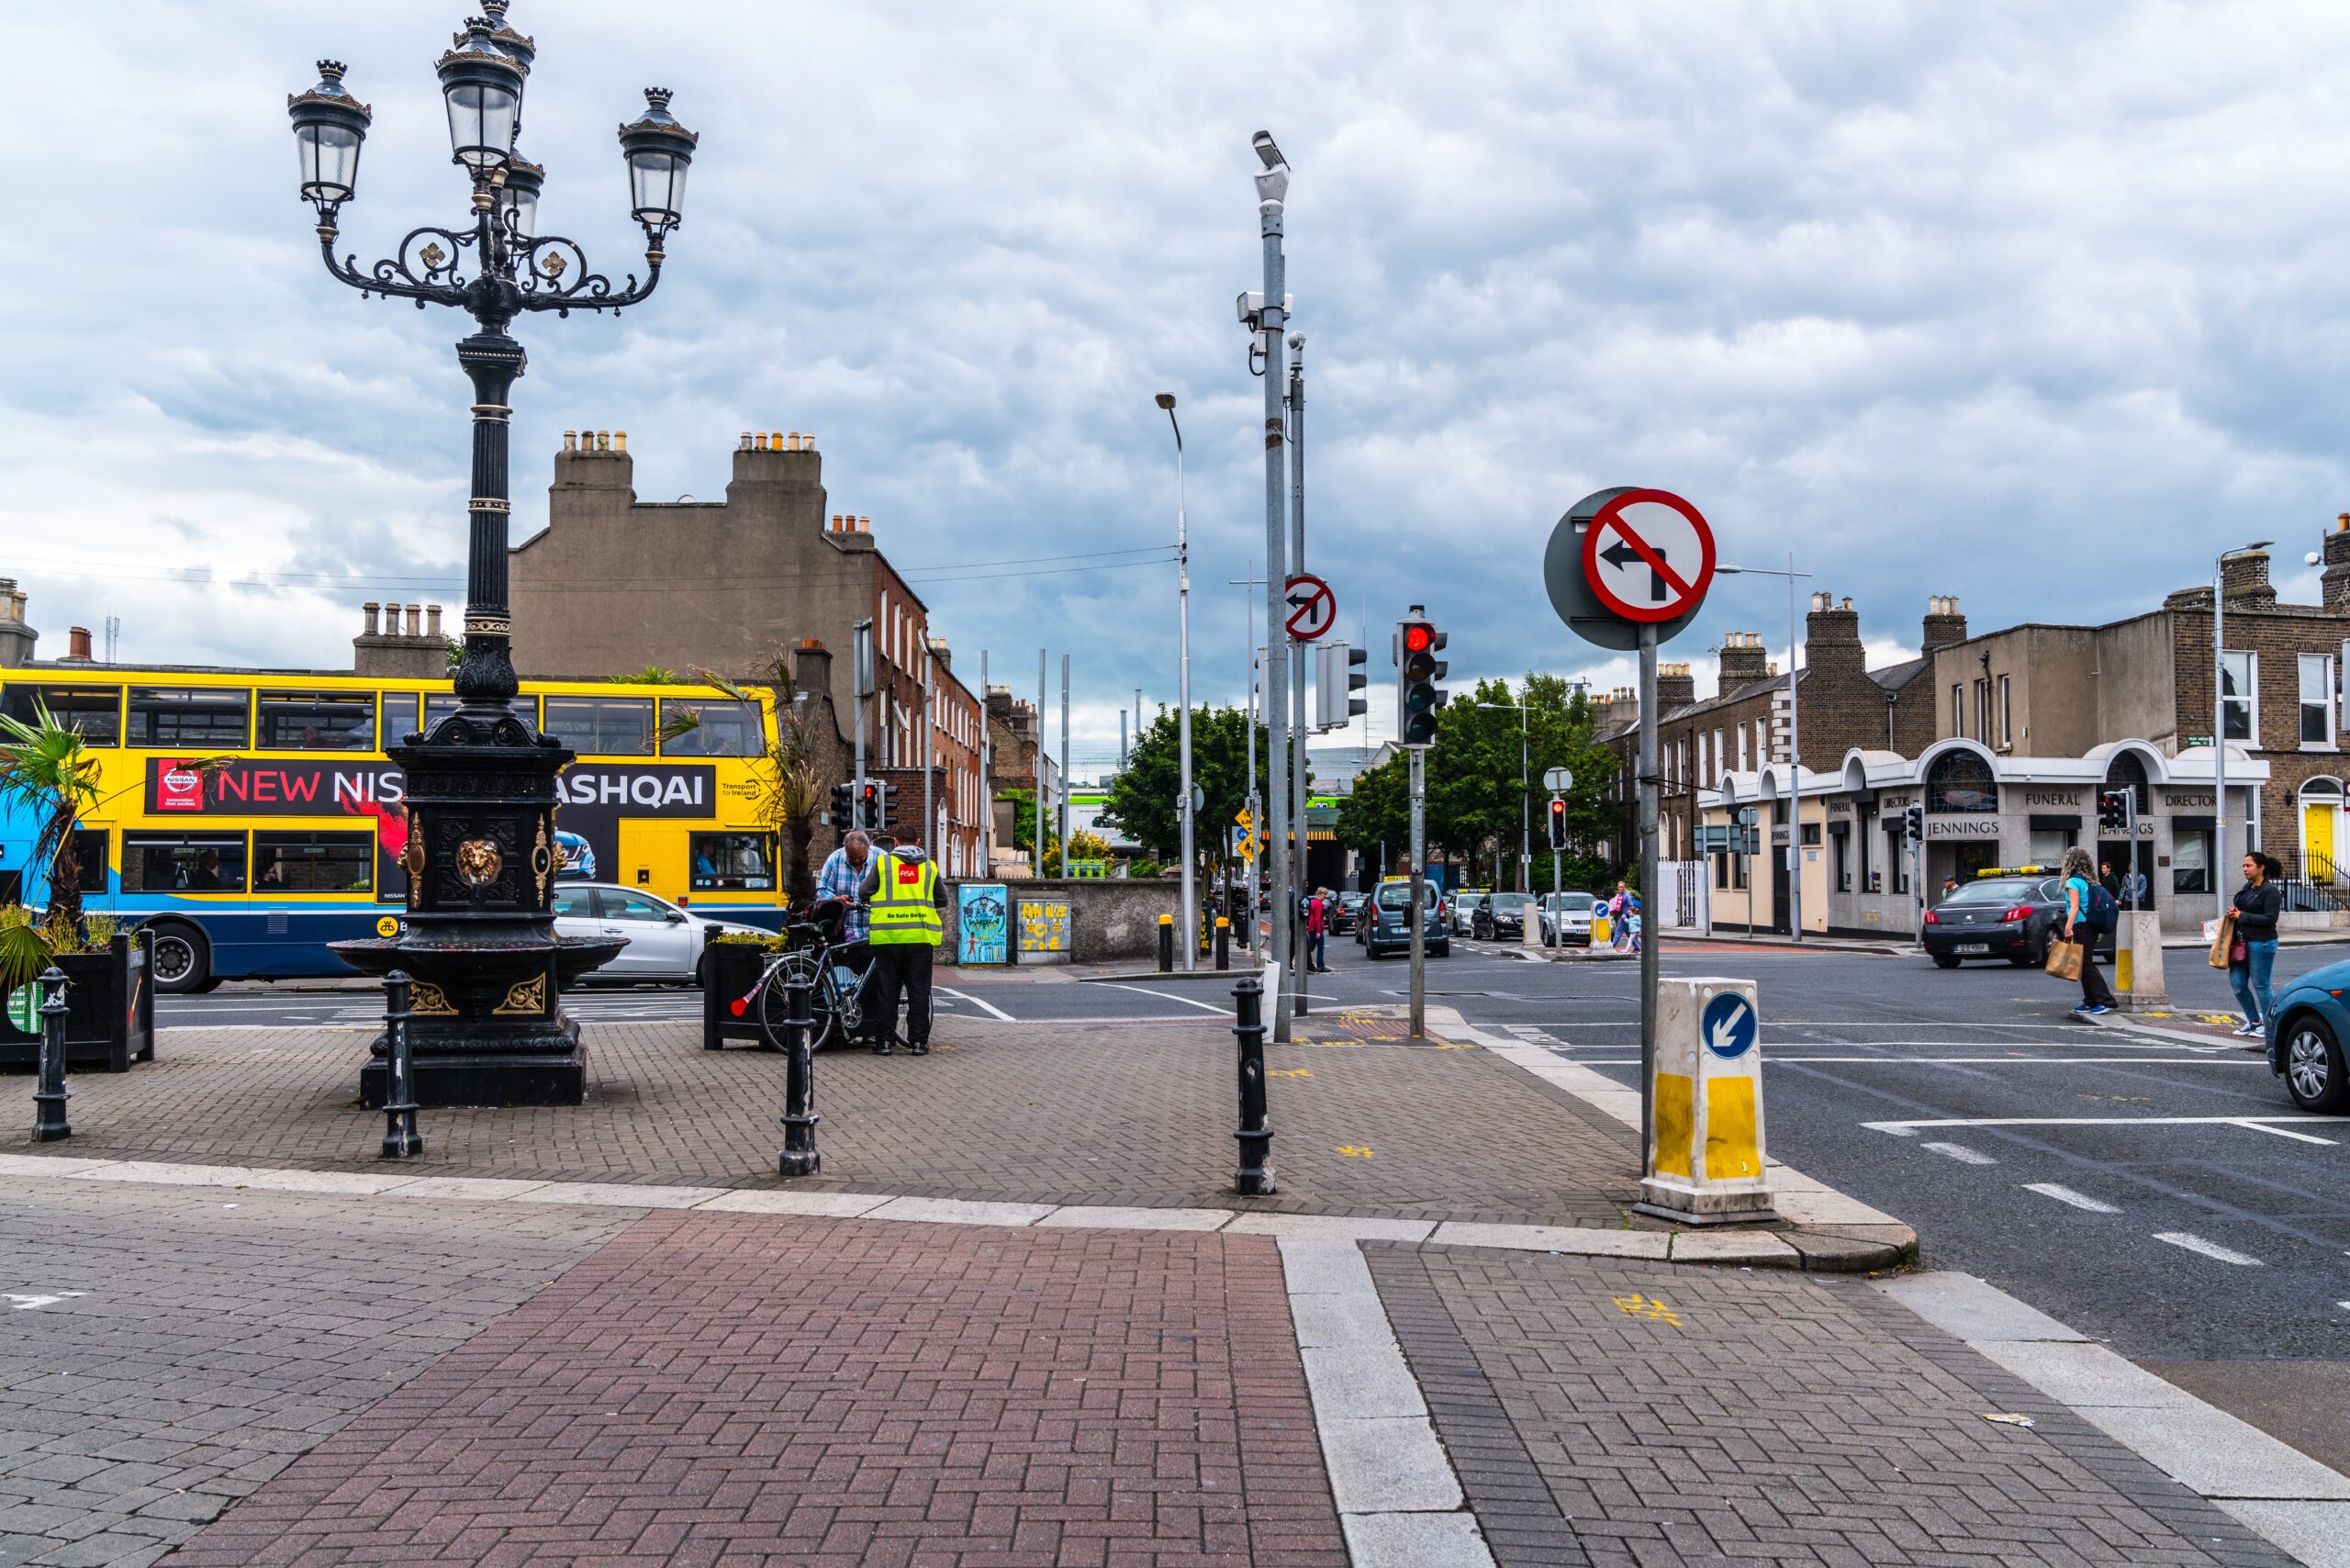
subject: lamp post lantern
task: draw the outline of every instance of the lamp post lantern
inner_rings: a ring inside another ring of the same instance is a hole
[[[370,267],[335,254],[341,207],[354,197],[361,151],[373,114],[344,87],[344,65],[322,61],[319,84],[287,101],[297,146],[301,197],[316,207],[321,252],[330,274],[362,293],[464,309],[477,328],[455,346],[474,395],[466,606],[454,711],[385,749],[404,774],[405,839],[397,846],[408,915],[397,935],[333,944],[348,963],[379,976],[397,967],[412,977],[414,1096],[421,1104],[569,1104],[584,1099],[585,1070],[576,1025],[560,1010],[561,987],[611,958],[622,943],[554,935],[551,902],[561,854],[555,841],[556,777],[576,754],[539,731],[529,710],[516,710],[508,587],[509,392],[528,363],[508,326],[525,312],[615,311],[645,299],[658,284],[666,234],[678,225],[685,179],[699,140],[670,115],[667,89],[647,89],[644,114],[618,131],[630,185],[630,209],[646,235],[646,277],[614,286],[570,239],[536,232],[543,170],[515,155],[526,84],[536,46],[506,23],[507,0],[484,0],[484,16],[469,20],[437,63],[455,162],[470,181],[472,216],[462,227],[419,226]],[[386,1046],[379,1040],[361,1080],[364,1103],[383,1103]]]

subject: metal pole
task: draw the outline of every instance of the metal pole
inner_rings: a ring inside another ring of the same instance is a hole
[[[1527,707],[1522,703],[1519,708],[1521,722],[1521,853],[1519,868],[1519,891],[1530,891],[1530,782]]]
[[[1258,894],[1258,868],[1257,834],[1266,827],[1260,816],[1256,762],[1256,745],[1259,709],[1259,679],[1260,665],[1251,649],[1246,680],[1246,711],[1247,802],[1250,822],[1244,863],[1245,895],[1247,902],[1244,948],[1253,954],[1258,951],[1257,902]],[[1254,622],[1253,581],[1243,585],[1247,599],[1247,620]],[[1253,560],[1249,565],[1253,580]]]
[[[988,700],[989,678],[989,652],[983,649],[980,655],[981,707],[979,732],[981,786],[982,857],[979,874],[983,879],[992,878],[992,830],[993,810],[991,758],[991,737]]]
[[[1198,920],[1195,811],[1193,801],[1192,731],[1188,612],[1188,535],[1183,450],[1179,424],[1175,426],[1179,480],[1178,533],[1179,599],[1179,709],[1181,880],[1181,917],[1188,933]],[[1186,940],[1184,969],[1189,973],[1196,969],[1195,943]],[[1171,405],[1168,409],[1171,425],[1176,420]]]
[[[32,1141],[41,1143],[63,1140],[73,1136],[65,1107],[70,1095],[66,1086],[66,977],[54,964],[39,978],[44,999],[40,1010],[42,1016],[37,1086],[35,1091],[36,1122]]]
[[[1259,324],[1264,384],[1265,502],[1267,547],[1266,710],[1270,729],[1268,794],[1271,885],[1269,951],[1293,964],[1289,806],[1288,660],[1280,654],[1286,647],[1281,588],[1288,576],[1283,522],[1284,386],[1280,374],[1284,311],[1283,202],[1270,196],[1259,201],[1264,297]],[[1291,1039],[1289,987],[1285,985],[1274,995],[1273,1038],[1283,1043]]]
[[[1122,710],[1120,715],[1119,767],[1122,772],[1129,766],[1128,742],[1128,724],[1129,715]]]
[[[1291,828],[1293,839],[1293,897],[1306,897],[1312,890],[1307,799],[1308,751],[1305,691],[1306,645],[1292,640],[1290,651],[1292,690],[1292,730],[1294,750],[1292,776]],[[1302,574],[1306,570],[1304,512],[1304,475],[1303,447],[1304,399],[1304,334],[1292,334],[1289,389],[1291,458],[1291,573]],[[1290,973],[1295,977],[1295,1012],[1302,1015],[1311,1012],[1307,974],[1311,943],[1303,921],[1293,922]]]
[[[1269,1128],[1263,1053],[1265,1032],[1262,1017],[1262,986],[1257,975],[1248,973],[1235,987],[1239,1112],[1239,1126],[1235,1134],[1239,1153],[1235,1189],[1242,1195],[1270,1195],[1277,1192],[1274,1170],[1269,1158],[1272,1131]]]
[[[1656,1060],[1656,1017],[1659,985],[1659,946],[1648,915],[1656,906],[1655,884],[1658,872],[1658,733],[1656,705],[1658,647],[1656,625],[1643,622],[1639,633],[1639,669],[1638,767],[1641,921],[1639,966],[1641,991],[1640,1036],[1642,1178],[1652,1177],[1653,1126]]]
[[[1043,716],[1046,708],[1047,652],[1040,648],[1038,699],[1035,708],[1035,812],[1034,876],[1041,879],[1045,876],[1046,794],[1045,780],[1046,749],[1044,743]]]
[[[1416,745],[1407,751],[1410,806],[1410,902],[1407,913],[1410,934],[1409,1034],[1412,1038],[1425,1037],[1425,749]]]
[[[818,1175],[822,1160],[815,1145],[815,1128],[820,1119],[813,1107],[811,992],[814,983],[811,972],[795,968],[784,980],[788,1005],[787,1108],[780,1120],[785,1131],[785,1146],[778,1157],[778,1175],[790,1178]]]
[[[2224,699],[2225,675],[2222,629],[2224,555],[2215,558],[2213,584],[2213,627],[2214,728],[2212,739],[2215,768],[2215,823],[2213,862],[2209,870],[2215,900],[2215,919],[2224,919],[2231,905],[2224,875],[2228,833]]]
[[[1060,784],[1058,821],[1062,847],[1061,871],[1065,878],[1069,875],[1069,851],[1070,801],[1073,782],[1070,768],[1069,728],[1070,724],[1070,655],[1064,653],[1061,664],[1061,681],[1059,777]]]
[[[1789,697],[1789,754],[1793,781],[1790,793],[1793,803],[1787,861],[1790,883],[1791,940],[1799,943],[1803,935],[1801,892],[1802,869],[1801,806],[1801,768],[1797,706],[1796,638],[1797,634],[1795,558],[1790,551],[1787,567],[1790,619]]]
[[[932,655],[926,644],[924,651],[923,690],[923,836],[919,841],[929,853],[933,863],[943,868],[942,847],[936,835],[932,778],[934,757],[934,717]]]
[[[403,971],[395,968],[386,976],[386,1080],[383,1109],[386,1126],[380,1150],[384,1158],[411,1158],[423,1152],[423,1143],[418,1132],[410,1030],[412,982]]]
[[[854,727],[855,760],[850,827],[863,826],[860,818],[866,781],[866,707],[873,687],[873,622],[870,619],[856,623],[853,641],[853,684],[856,688]]]

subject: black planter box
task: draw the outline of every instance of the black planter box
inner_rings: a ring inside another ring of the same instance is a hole
[[[152,935],[142,931],[115,935],[108,952],[62,956],[55,965],[67,978],[67,1070],[128,1071],[133,1062],[154,1059],[153,989],[151,983]],[[39,1036],[20,1030],[0,1015],[0,1070],[35,1070],[39,1064]]]
[[[705,1049],[722,1050],[729,1040],[749,1040],[767,1046],[755,1002],[741,1018],[732,1013],[733,1004],[748,993],[776,953],[764,946],[748,943],[711,942],[706,947],[703,967],[703,1043]]]

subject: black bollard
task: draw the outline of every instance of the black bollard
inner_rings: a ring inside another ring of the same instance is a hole
[[[778,1158],[778,1173],[787,1178],[811,1176],[820,1172],[821,1158],[815,1148],[815,1128],[819,1119],[813,1109],[811,993],[814,981],[808,972],[796,969],[784,983],[787,995],[787,1107],[781,1121],[785,1130],[785,1147]]]
[[[397,968],[386,976],[386,1079],[383,1109],[386,1127],[380,1151],[383,1158],[404,1159],[420,1155],[424,1147],[418,1130],[410,1027],[411,980]]]
[[[1219,970],[1228,970],[1230,967],[1229,953],[1230,922],[1227,917],[1218,916],[1215,923],[1214,942],[1215,968]]]
[[[42,1034],[34,1101],[36,1105],[35,1142],[59,1141],[73,1136],[64,1107],[70,1096],[66,1087],[66,976],[53,965],[39,978],[46,997],[42,1004]]]
[[[1267,1102],[1263,1053],[1265,1031],[1262,1015],[1263,995],[1261,982],[1251,973],[1236,985],[1237,1024],[1234,1031],[1238,1042],[1239,1129],[1234,1134],[1239,1144],[1239,1161],[1235,1188],[1241,1195],[1271,1195],[1278,1192],[1269,1157],[1272,1133],[1267,1125]]]
[[[1163,973],[1171,973],[1173,969],[1173,916],[1162,914],[1159,919],[1158,972]]]

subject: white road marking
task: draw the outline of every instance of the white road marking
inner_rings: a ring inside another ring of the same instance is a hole
[[[2263,1266],[2260,1260],[2237,1252],[2189,1233],[2182,1232],[2154,1233],[2154,1239],[2235,1266]]]
[[[1221,1016],[1231,1016],[1229,1008],[1195,1002],[1189,998],[1144,987],[1114,982],[1099,982],[1186,1005],[1193,1006]],[[1236,971],[1236,981],[1238,977]]]
[[[1993,1165],[1998,1162],[1995,1159],[1964,1145],[1947,1142],[1928,1142],[1921,1145],[1924,1148],[1967,1164],[1982,1166]]]
[[[1765,1064],[1876,1065],[1905,1067],[1926,1065],[2095,1065],[2102,1067],[2123,1065],[2266,1065],[2253,1061],[2235,1062],[2225,1058],[2160,1057],[2110,1058],[2042,1057],[2015,1054],[1984,1057],[1835,1056],[1798,1056],[1781,1053],[1763,1058]],[[1585,1059],[1590,1066],[1638,1065],[1638,1058]]]
[[[2056,1183],[2025,1183],[2023,1190],[2036,1193],[2088,1212],[2108,1215],[2121,1213],[2118,1207]]]
[[[85,1293],[75,1291],[67,1291],[50,1294],[21,1294],[8,1293],[0,1297],[13,1304],[13,1310],[32,1310],[43,1308],[71,1298],[83,1296]]]
[[[2336,1141],[2267,1125],[2278,1121],[2300,1121],[2306,1118],[2267,1117],[2190,1117],[2143,1116],[2138,1117],[2077,1117],[1931,1119],[1860,1123],[1863,1127],[1904,1137],[1920,1129],[1972,1127],[2035,1126],[2230,1126],[2319,1145],[2333,1145]]]
[[[999,1021],[1010,1023],[1016,1021],[1009,1014],[991,1003],[961,991],[942,986],[937,988],[943,994],[958,999],[979,1008]]]

